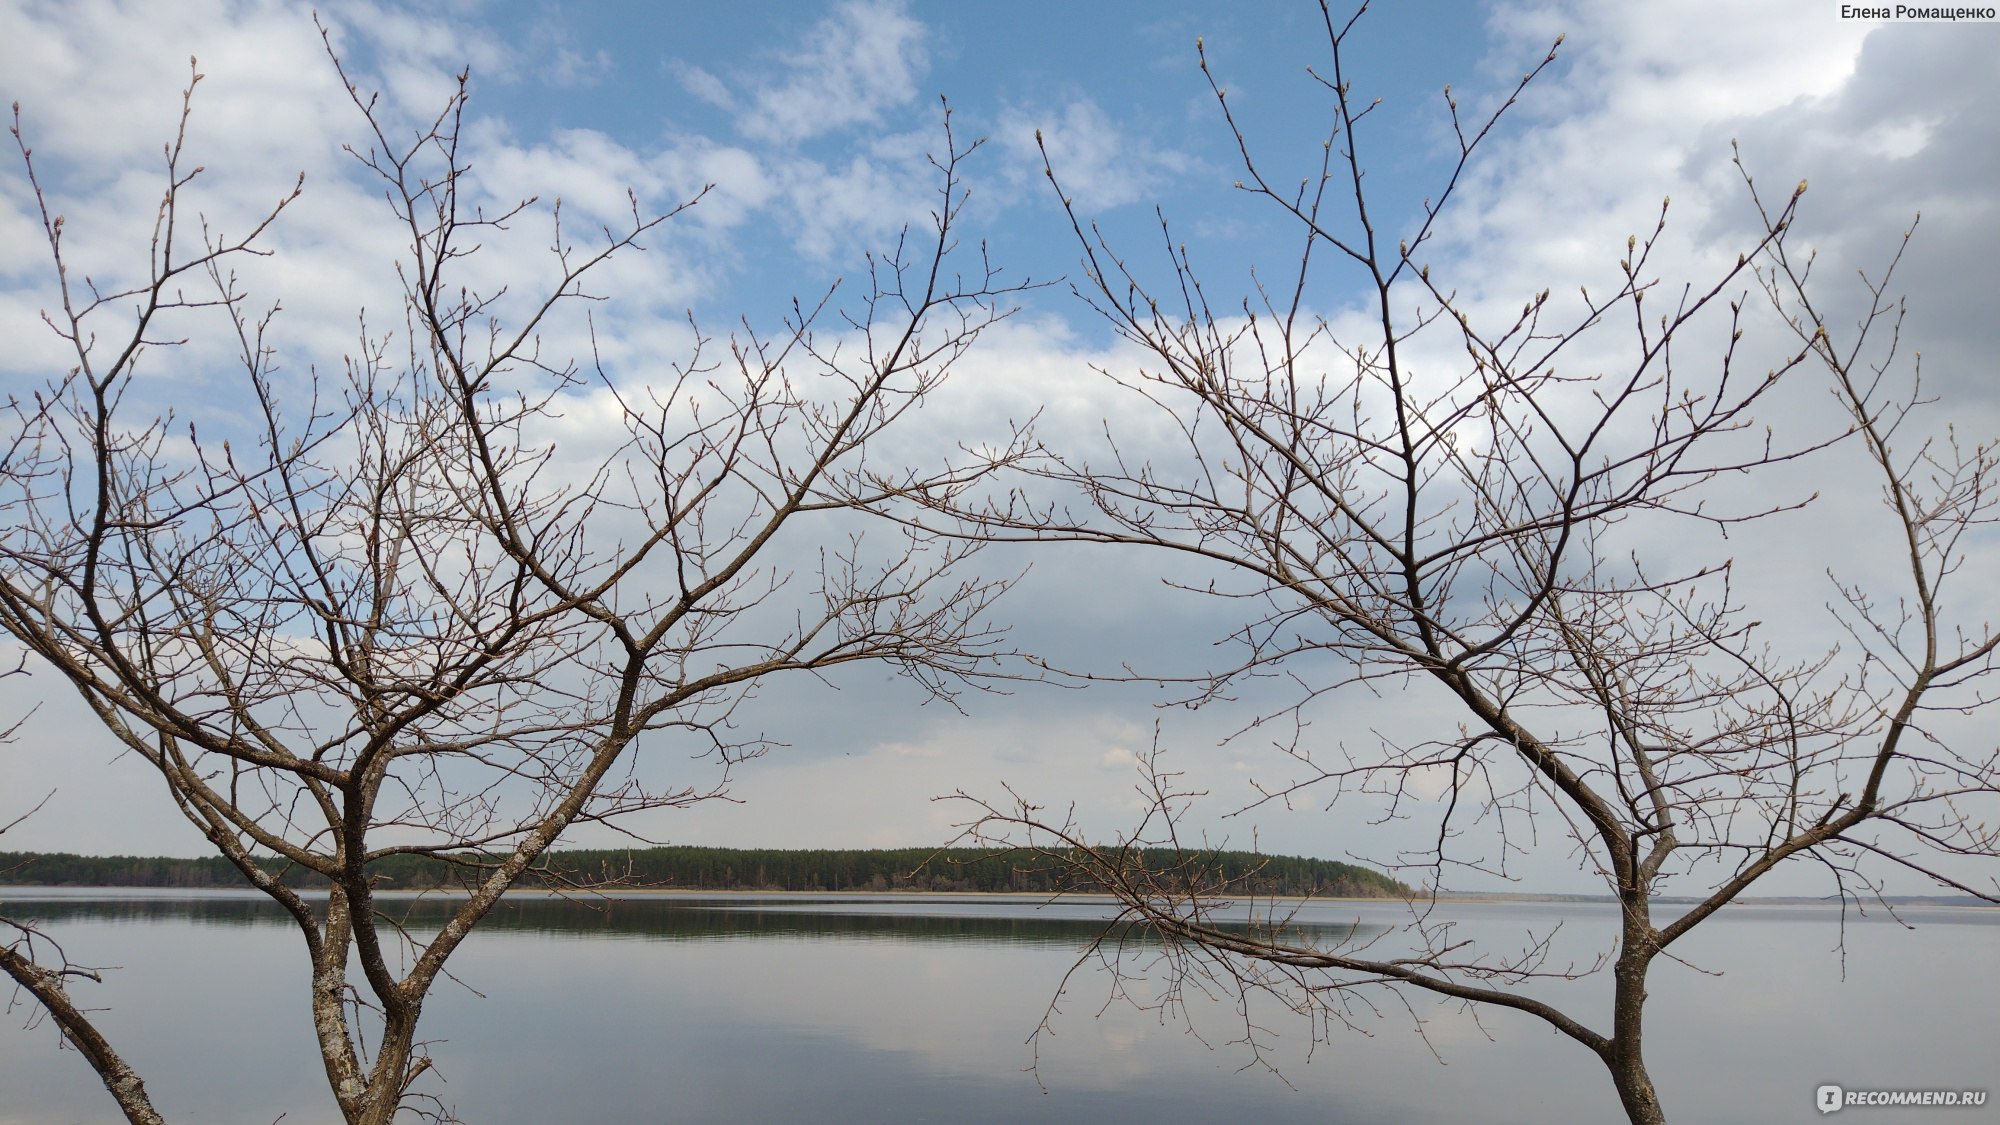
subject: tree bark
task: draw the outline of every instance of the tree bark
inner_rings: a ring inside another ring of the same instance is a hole
[[[136,1125],[164,1125],[164,1120],[152,1105],[139,1075],[131,1068],[69,998],[60,973],[33,962],[10,946],[0,946],[0,968],[40,1002],[56,1021],[67,1041],[81,1052],[96,1071],[128,1121]]]
[[[393,1025],[385,1028],[360,1111],[350,1117],[352,1125],[392,1125],[402,1105],[403,1095],[416,1076],[410,1070],[410,1058],[413,1050],[416,1021],[421,1005],[416,1005],[407,1018],[393,1021]],[[428,1069],[427,1061],[418,1070]]]
[[[1614,969],[1613,1033],[1601,1052],[1622,1105],[1632,1125],[1665,1125],[1666,1116],[1643,1059],[1643,1015],[1647,996],[1646,979],[1657,944],[1644,899],[1624,903],[1624,929],[1619,956]]]

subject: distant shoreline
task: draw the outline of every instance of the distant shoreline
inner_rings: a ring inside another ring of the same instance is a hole
[[[526,886],[508,889],[506,896],[525,898],[735,898],[777,900],[791,899],[1030,900],[1053,902],[1116,903],[1118,899],[1104,892],[979,891],[902,889],[794,890],[741,887],[602,886],[568,889]],[[0,902],[12,897],[27,898],[58,891],[58,898],[82,897],[90,892],[148,892],[148,897],[234,895],[263,897],[255,887],[182,887],[127,884],[16,884],[0,882]],[[1535,904],[1616,905],[1614,896],[1526,892],[1465,892],[1446,892],[1428,900],[1440,905]],[[1893,895],[1858,902],[1862,910],[1885,902],[1891,907],[1995,909],[1999,905],[1971,896]],[[1237,895],[1233,902],[1399,904],[1408,900],[1382,896],[1324,895]],[[1840,906],[1838,899],[1807,896],[1753,896],[1734,899],[1735,906]],[[461,897],[468,892],[456,887],[384,888],[375,891],[378,899],[405,900],[424,897]],[[1692,906],[1704,900],[1687,896],[1654,898],[1654,906]],[[305,897],[326,896],[326,888],[302,888]]]
[[[690,892],[969,893],[1048,894],[1103,886],[1084,866],[1043,850],[974,848],[746,849],[682,845],[629,849],[568,849],[552,852],[516,879],[517,888],[651,888]],[[1161,848],[1128,848],[1116,853],[1137,879],[1185,882],[1263,897],[1324,896],[1398,899],[1411,889],[1383,872],[1342,861],[1231,850],[1191,853]],[[224,857],[92,856],[63,853],[0,851],[0,883],[69,887],[222,888],[250,886],[251,881]],[[475,883],[502,861],[502,854],[464,851],[434,854],[407,852],[376,856],[366,866],[372,885],[379,889],[419,890]],[[264,877],[297,889],[327,886],[326,876],[273,855],[254,858]]]

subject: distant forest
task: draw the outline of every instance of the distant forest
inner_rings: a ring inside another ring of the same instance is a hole
[[[1047,856],[1032,852],[996,852],[979,849],[774,850],[678,846],[636,850],[572,850],[549,853],[544,868],[527,872],[517,885],[637,886],[668,889],[809,892],[862,892],[875,891],[1047,893],[1094,889],[1071,881]],[[1188,856],[1163,848],[1130,852],[1132,863],[1154,871],[1174,871],[1192,863],[1206,883],[1227,882],[1230,893],[1293,896],[1390,897],[1407,893],[1404,885],[1375,870],[1336,861],[1227,851]],[[0,853],[0,884],[177,888],[233,888],[247,885],[242,875],[223,858],[99,857],[55,853]],[[428,857],[394,856],[370,864],[385,889],[424,889],[455,886],[476,877],[482,856],[466,852],[456,862]],[[326,885],[319,877],[274,858],[264,868],[288,885],[303,888]]]

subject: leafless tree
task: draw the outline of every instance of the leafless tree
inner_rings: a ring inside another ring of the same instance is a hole
[[[1894,264],[1871,280],[1856,323],[1826,313],[1791,228],[1806,185],[1773,201],[1743,175],[1763,231],[1719,277],[1671,288],[1649,266],[1666,221],[1625,245],[1615,292],[1584,292],[1573,306],[1543,290],[1495,323],[1424,263],[1439,217],[1495,123],[1555,55],[1554,47],[1489,117],[1465,122],[1446,90],[1459,158],[1404,240],[1383,234],[1357,131],[1373,106],[1352,92],[1345,64],[1354,27],[1324,5],[1330,125],[1317,173],[1294,185],[1268,178],[1218,83],[1209,85],[1241,152],[1242,188],[1295,223],[1294,265],[1263,275],[1241,305],[1212,305],[1186,249],[1161,225],[1170,269],[1151,279],[1064,200],[1085,260],[1080,292],[1145,357],[1136,371],[1104,371],[1186,440],[1180,456],[1149,461],[1118,445],[1104,458],[1051,450],[1023,468],[1041,478],[979,505],[933,502],[974,536],[1144,547],[1217,568],[1196,590],[1254,608],[1234,636],[1241,659],[1190,684],[1189,704],[1215,702],[1256,676],[1289,675],[1299,694],[1257,726],[1285,731],[1302,779],[1264,797],[1434,820],[1433,847],[1398,862],[1431,893],[1414,904],[1413,951],[1319,944],[1223,924],[1218,904],[1233,895],[1194,864],[1149,871],[1131,860],[1134,846],[1176,845],[1191,793],[1156,766],[1146,821],[1108,846],[1027,793],[980,801],[973,836],[998,845],[1037,845],[1169,939],[1178,978],[1275,992],[1334,1027],[1354,989],[1384,987],[1527,1012],[1600,1057],[1632,1122],[1665,1120],[1642,1053],[1648,971],[1688,933],[1788,860],[1818,864],[1843,902],[1879,892],[1878,862],[1998,902],[2000,887],[1975,864],[1996,857],[2000,763],[1992,744],[1936,720],[1987,705],[1997,639],[1991,625],[1966,616],[1966,538],[1995,521],[1995,446],[1922,436],[1918,379],[1898,349],[1902,309],[1887,290]],[[1847,645],[1792,658],[1746,606],[1720,534],[1711,561],[1666,572],[1643,556],[1648,536],[1699,537],[1799,508],[1807,498],[1744,500],[1743,481],[1771,478],[1802,458],[1849,457],[1871,472],[1885,502],[1879,532],[1899,545],[1901,584],[1889,589],[1834,577],[1832,609]],[[1553,847],[1581,855],[1619,904],[1611,1003],[1598,1021],[1534,996],[1535,979],[1589,970],[1550,962],[1546,944],[1504,955],[1465,945],[1431,910],[1449,871],[1507,872],[1509,854]],[[1411,691],[1440,730],[1422,741],[1324,745],[1306,737],[1307,711],[1347,691]],[[1848,421],[1785,446],[1753,415],[1819,371]],[[1789,333],[1769,369],[1744,371],[1745,300],[1762,292]],[[1364,338],[1339,338],[1326,317],[1357,282],[1370,306]],[[1623,332],[1622,365],[1588,373],[1611,332]],[[1655,912],[1666,883],[1699,903]]]
[[[347,1122],[381,1124],[407,1109],[447,1110],[415,1085],[432,1064],[416,1035],[425,999],[453,953],[512,883],[572,826],[710,799],[721,784],[665,785],[632,761],[642,742],[690,736],[726,767],[764,746],[733,729],[732,714],[760,681],[865,661],[896,667],[941,699],[1002,669],[1002,639],[984,617],[1006,580],[959,576],[972,547],[874,521],[842,522],[894,490],[961,487],[985,468],[883,471],[879,438],[929,395],[1008,300],[982,250],[957,245],[965,146],[945,126],[933,225],[871,261],[860,291],[795,306],[775,339],[744,330],[643,375],[544,355],[543,336],[584,330],[588,280],[698,198],[649,216],[634,197],[624,226],[578,233],[560,205],[481,212],[461,152],[466,76],[440,115],[409,132],[350,81],[369,139],[350,151],[374,177],[405,241],[401,332],[364,328],[338,380],[282,370],[273,314],[255,315],[234,271],[298,195],[296,187],[244,235],[225,239],[191,221],[184,139],[195,83],[186,91],[142,280],[104,293],[69,269],[63,224],[21,145],[57,274],[59,305],[44,318],[74,354],[74,367],[35,394],[10,399],[0,484],[0,626],[68,681],[119,741],[157,770],[178,808],[239,871],[294,919],[311,965],[311,1015],[330,1088]],[[177,335],[227,324],[239,355],[230,411],[200,411],[194,421],[139,410],[154,359]],[[464,897],[436,932],[403,932],[378,899],[371,862],[413,854],[462,865]],[[482,241],[530,221],[552,230],[546,276],[483,283],[471,267]],[[159,1120],[109,1047],[84,1051],[132,1121]],[[10,955],[9,973],[53,1009],[73,1043],[92,1033],[52,1000],[48,973]],[[549,436],[565,411],[588,407],[613,420],[585,451]],[[325,898],[303,894],[273,875],[270,856],[325,879]]]

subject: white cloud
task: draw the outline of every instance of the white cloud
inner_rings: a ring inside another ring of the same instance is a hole
[[[616,69],[615,61],[609,51],[601,48],[591,49],[576,42],[574,32],[559,9],[549,9],[536,18],[522,39],[512,66],[518,72],[530,72],[548,85],[571,89],[596,87],[613,75]]]
[[[912,103],[928,64],[928,29],[897,2],[852,0],[798,34],[797,41],[725,79],[709,68],[682,61],[667,66],[679,85],[701,101],[729,112],[748,147],[729,147],[705,138],[687,140],[672,156],[684,166],[691,157],[707,165],[726,198],[703,204],[711,216],[696,215],[697,222],[731,227],[766,207],[791,240],[793,253],[812,262],[858,262],[865,253],[887,250],[902,227],[923,227],[934,202],[935,178],[926,157],[940,139],[936,131],[862,133],[828,155],[808,150],[808,141],[880,124],[890,110]]]
[[[692,64],[678,63],[672,66],[671,71],[682,87],[701,101],[727,111],[734,111],[737,103],[721,79],[709,71]]]
[[[587,54],[567,45],[556,48],[545,71],[547,79],[554,85],[565,87],[594,86],[600,83],[615,66],[609,53],[601,49]]]
[[[1129,749],[1121,746],[1106,749],[1099,759],[1099,769],[1128,772],[1137,768],[1140,764],[1139,756]]]
[[[755,83],[736,124],[746,135],[765,141],[794,142],[852,126],[877,122],[885,110],[911,101],[917,94],[917,82],[927,68],[924,26],[910,16],[902,3],[849,0],[807,31],[801,45],[778,54]]]
[[[807,159],[792,160],[778,167],[788,208],[784,219],[793,233],[795,251],[809,261],[858,263],[864,253],[891,249],[897,232],[908,226],[922,237],[935,197],[935,186],[918,156],[878,149],[852,155],[841,163],[829,165]]]
[[[455,87],[455,76],[468,69],[478,81],[512,81],[524,68],[516,48],[484,23],[443,6],[414,9],[397,5],[390,0],[367,0],[342,6],[338,18],[320,17],[331,29],[333,45],[343,58],[362,60],[379,74],[386,97],[415,111],[442,105]],[[296,18],[297,8],[286,9]]]
[[[1113,122],[1092,98],[1075,98],[1054,109],[1006,108],[1001,114],[995,133],[1007,163],[1002,174],[1019,187],[1045,191],[1043,147],[1047,150],[1046,166],[1053,169],[1064,193],[1081,212],[1097,211],[1156,197],[1165,177],[1188,171],[1191,162],[1180,153],[1143,144]]]

